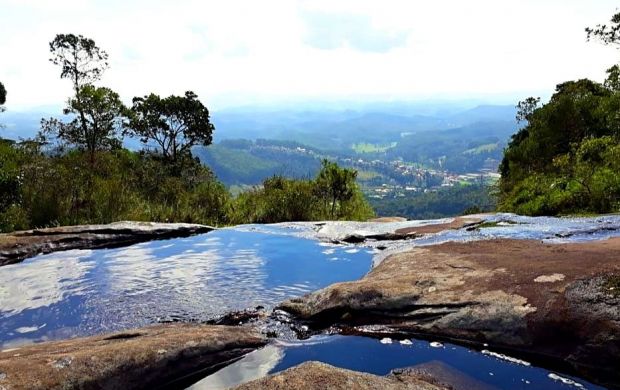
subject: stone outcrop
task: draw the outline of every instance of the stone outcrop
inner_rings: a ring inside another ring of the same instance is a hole
[[[334,221],[321,223],[316,233],[316,238],[325,241],[330,241],[336,243],[362,243],[366,241],[393,241],[413,239],[425,235],[438,233],[450,229],[459,229],[474,226],[483,222],[482,214],[462,217],[432,221],[397,221],[387,220],[380,222],[350,222]]]
[[[336,284],[305,296],[284,302],[280,307],[317,328],[337,323],[355,328],[362,325],[383,324],[391,331],[418,336],[430,336],[477,344],[488,343],[493,348],[523,355],[533,359],[542,358],[570,364],[580,375],[616,385],[620,384],[616,368],[620,366],[620,297],[604,287],[609,275],[620,273],[620,238],[610,240],[573,244],[545,244],[538,241],[518,240],[493,240],[464,243],[452,242],[434,246],[415,248],[410,251],[389,256],[361,280]]]
[[[182,237],[209,232],[215,228],[204,225],[177,223],[125,222],[117,222],[105,225],[85,225],[38,229],[4,234],[0,234],[0,266],[19,262],[29,257],[50,252],[73,249],[91,249],[124,246],[146,241]]]
[[[398,373],[393,373],[385,377],[338,368],[320,362],[307,362],[271,376],[253,381],[242,385],[235,389],[240,390],[286,390],[290,389],[317,390],[329,389],[334,390],[364,389],[415,390],[446,390],[450,388],[438,383],[414,371],[402,371]]]
[[[266,340],[251,328],[187,324],[165,324],[109,335],[42,343],[0,352],[0,390],[32,389],[147,389],[165,387],[182,387],[191,382],[192,375],[205,375],[265,344]]]

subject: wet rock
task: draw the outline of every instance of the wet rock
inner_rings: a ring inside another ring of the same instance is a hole
[[[398,229],[394,232],[401,235],[414,234],[421,235],[438,233],[445,230],[454,229],[467,229],[483,223],[482,215],[473,215],[471,216],[458,217],[447,222],[408,227]]]
[[[478,345],[487,343],[497,350],[528,359],[551,360],[575,370],[578,374],[603,384],[620,385],[620,377],[616,370],[620,363],[620,298],[606,287],[606,276],[619,270],[620,238],[602,241],[566,244],[546,244],[539,241],[498,239],[465,243],[452,242],[434,246],[414,248],[410,251],[389,256],[359,281],[338,283],[303,297],[285,301],[280,307],[317,328],[337,324],[356,327],[380,323],[400,335],[413,335]]]
[[[433,383],[427,378],[422,378],[415,372],[402,372],[397,375],[391,374],[384,377],[338,368],[320,362],[307,362],[277,374],[250,382],[237,387],[238,390],[250,390],[259,389],[263,390],[290,389],[319,390],[330,389],[334,390],[365,389],[387,389],[432,390],[449,389],[449,387]]]
[[[126,222],[118,222],[104,225],[82,225],[30,230],[4,234],[0,234],[0,266],[19,262],[29,257],[41,254],[64,250],[77,249],[92,249],[124,246],[146,241],[182,237],[209,232],[215,228],[203,225],[176,223]]]
[[[340,241],[351,244],[360,243],[364,242],[366,239],[366,237],[362,235],[358,234],[354,234],[346,236]]]
[[[403,369],[393,370],[392,375],[399,378],[415,377],[428,382],[454,390],[498,390],[496,387],[486,384],[446,364],[439,361],[433,361]]]
[[[169,385],[182,387],[184,382],[180,379],[199,372],[204,376],[206,372],[213,371],[265,344],[265,339],[250,328],[184,324],[171,324],[148,327],[136,331],[120,333],[109,336],[99,336],[30,345],[20,348],[18,354],[8,351],[0,352],[0,384],[8,389],[49,389],[53,388],[72,389],[145,389]]]
[[[213,320],[207,321],[208,324],[215,325],[240,325],[249,323],[264,319],[268,317],[262,306],[259,306],[255,309],[251,309],[233,312],[229,313],[218,318]]]
[[[448,219],[429,221],[377,222],[351,222],[335,221],[327,222],[316,231],[316,237],[321,240],[334,243],[341,243],[343,242],[353,244],[364,242],[368,240],[381,241],[392,241],[412,239],[419,237],[426,234],[434,234],[449,229],[458,229],[481,223],[483,221],[482,216],[467,216]]]
[[[369,222],[382,223],[401,222],[406,222],[408,218],[398,217],[378,217],[380,218],[375,218],[368,221]]]

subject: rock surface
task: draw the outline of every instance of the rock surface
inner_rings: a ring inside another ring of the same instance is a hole
[[[336,221],[322,222],[316,234],[316,238],[324,241],[354,243],[361,243],[368,240],[381,241],[394,241],[410,239],[419,237],[423,235],[438,233],[448,229],[459,229],[475,225],[483,222],[482,214],[469,216],[443,219],[439,220],[415,221],[394,221],[388,220],[381,222],[350,222]]]
[[[73,249],[89,249],[124,246],[146,241],[189,236],[208,232],[215,229],[208,226],[195,224],[173,223],[127,222],[112,223],[105,225],[85,225],[61,227],[21,231],[5,234],[0,234],[0,266],[19,262],[29,257],[50,252]]]
[[[204,375],[265,344],[265,339],[250,328],[185,324],[167,324],[154,326],[112,335],[73,339],[65,341],[42,343],[0,352],[0,389],[6,390],[25,389],[146,389],[173,386],[180,380],[199,371]]]
[[[277,374],[250,382],[237,387],[238,390],[286,390],[290,389],[319,390],[329,389],[334,390],[364,389],[423,390],[446,390],[450,388],[434,383],[414,372],[403,371],[397,374],[391,374],[384,377],[338,368],[320,362],[307,362]]]
[[[336,284],[305,296],[285,302],[279,307],[318,327],[339,323],[354,326],[384,323],[390,330],[420,336],[426,335],[459,341],[490,344],[494,348],[570,363],[580,375],[617,386],[620,382],[617,369],[620,365],[620,297],[603,288],[607,275],[620,273],[620,237],[603,241],[569,244],[545,244],[538,241],[501,239],[463,243],[452,242],[434,246],[415,248],[410,251],[389,256],[361,280]]]

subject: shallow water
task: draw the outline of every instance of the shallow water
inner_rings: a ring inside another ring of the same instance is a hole
[[[150,242],[114,249],[68,251],[39,256],[14,265],[0,267],[0,350],[27,343],[114,331],[142,326],[161,321],[202,321],[230,312],[260,305],[269,308],[288,298],[305,294],[336,282],[359,279],[368,271],[380,245],[391,248],[375,258],[380,259],[388,254],[414,246],[432,245],[448,241],[466,241],[497,238],[537,239],[547,242],[579,242],[620,236],[620,216],[588,218],[530,218],[505,213],[484,218],[499,225],[473,230],[450,230],[409,241],[368,241],[358,246],[342,246],[316,240],[331,241],[331,236],[356,231],[375,233],[409,226],[443,222],[447,220],[378,224],[353,223],[250,225],[216,231],[194,237]],[[515,364],[460,347],[447,345],[443,348],[432,348],[427,342],[414,340],[411,346],[398,343],[384,344],[374,339],[350,336],[320,336],[307,341],[285,344],[281,341],[255,352],[198,383],[197,389],[219,388],[280,371],[305,361],[318,360],[340,367],[384,375],[392,369],[438,361],[462,373],[465,378],[496,388],[527,388],[568,389],[577,387],[549,377],[549,372],[543,369]],[[588,388],[598,388],[582,380],[576,380]]]
[[[181,320],[204,320],[233,311],[262,305],[268,308],[288,298],[302,295],[339,281],[359,279],[370,269],[371,255],[365,251],[350,247],[324,247],[315,241],[284,235],[223,229],[194,237],[150,242],[114,249],[65,251],[36,257],[19,264],[0,267],[0,349],[30,342],[94,334],[142,326],[160,321]]]
[[[391,254],[407,250],[413,247],[435,245],[447,242],[463,242],[496,239],[518,239],[539,240],[546,243],[574,243],[608,239],[614,237],[620,237],[620,215],[609,215],[593,217],[527,217],[506,213],[479,216],[486,222],[498,224],[479,228],[448,229],[435,234],[426,235],[415,239],[394,241],[386,240],[366,240],[360,246],[375,250],[374,265]],[[444,219],[381,223],[355,222],[325,222],[320,224],[309,222],[289,223],[273,225],[250,225],[243,228],[254,231],[269,233],[276,229],[281,234],[286,234],[298,237],[318,239],[327,242],[340,240],[352,234],[364,236],[393,232],[399,229],[452,222],[452,218]],[[376,249],[385,247],[389,248],[383,252]]]
[[[602,389],[585,381],[560,374],[562,378],[577,382],[571,385],[550,377],[553,373],[542,368],[509,362],[455,345],[445,344],[439,347],[433,347],[428,341],[412,340],[412,345],[403,345],[397,340],[390,340],[391,344],[384,344],[375,339],[355,336],[319,336],[303,342],[270,345],[254,352],[237,362],[215,373],[192,386],[191,390],[208,390],[223,389],[290,368],[306,361],[320,361],[338,367],[385,376],[392,370],[426,363],[439,364],[443,367],[448,367],[451,372],[457,372],[462,379],[461,388],[492,389]]]

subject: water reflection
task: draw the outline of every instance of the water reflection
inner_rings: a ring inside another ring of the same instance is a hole
[[[347,247],[334,247],[334,253],[327,257],[318,242],[289,236],[226,229],[195,237],[143,243],[123,248],[88,251],[69,251],[40,256],[15,265],[0,267],[0,349],[27,342],[94,334],[147,325],[158,321],[181,320],[206,320],[233,310],[239,310],[260,305],[268,307],[290,297],[302,295],[338,281],[359,279],[370,268],[371,256],[367,253],[346,253]],[[330,261],[330,256],[349,260],[345,262]]]
[[[457,389],[567,389],[579,387],[569,386],[554,378],[557,374],[538,367],[516,364],[455,345],[445,344],[439,348],[433,347],[428,341],[415,340],[410,344],[402,344],[395,340],[391,343],[383,343],[375,339],[353,336],[319,336],[303,342],[277,343],[250,354],[237,362],[195,384],[191,390],[213,390],[229,388],[266,375],[279,372],[307,361],[320,361],[337,367],[380,375],[387,375],[395,368],[416,367],[431,369],[439,377],[446,373]],[[575,383],[589,389],[602,389],[597,386],[575,378]],[[559,375],[563,378],[571,378],[565,375]]]
[[[188,390],[204,390],[227,389],[236,385],[248,382],[252,380],[262,378],[271,372],[280,362],[284,356],[284,349],[274,345],[270,345],[250,353],[241,360],[220,370],[188,388]]]
[[[85,294],[88,289],[88,284],[81,283],[88,271],[94,267],[94,262],[88,260],[92,253],[89,249],[80,251],[68,251],[63,253],[65,258],[62,262],[53,257],[43,258],[39,261],[5,266],[0,269],[0,311],[5,315],[15,315],[26,309],[34,309],[51,305],[60,301],[66,296],[71,295],[76,296]]]

